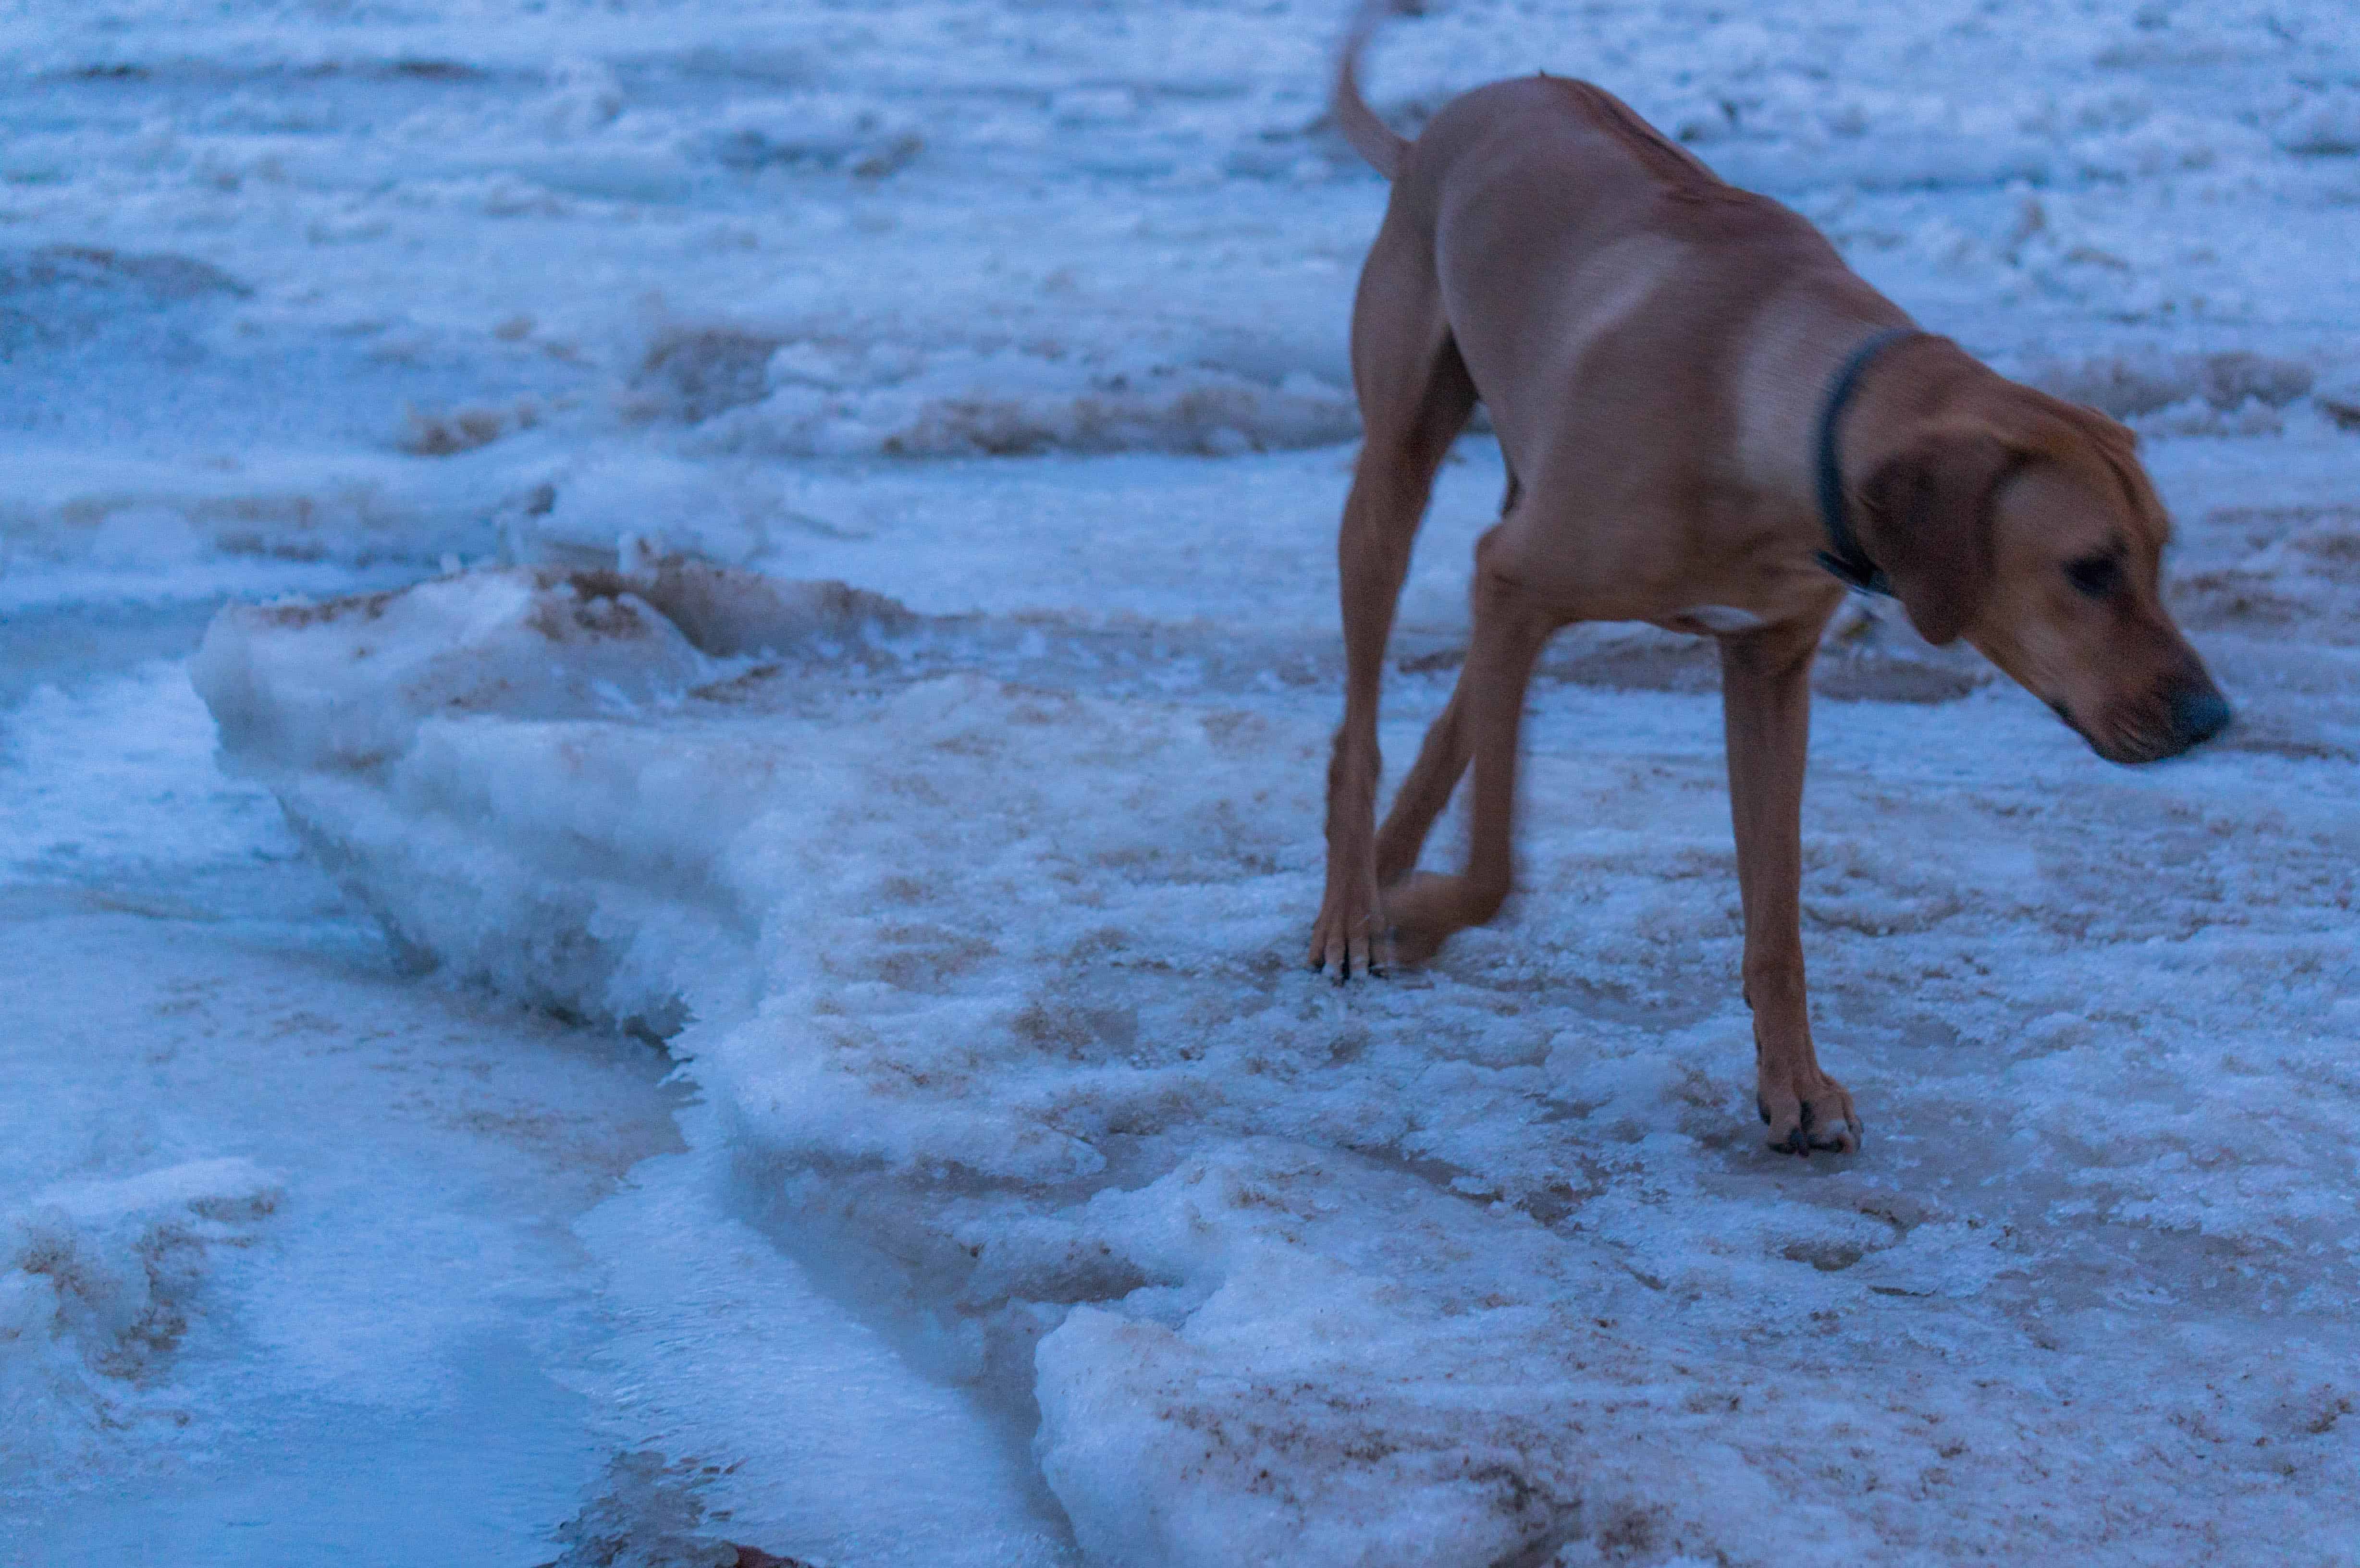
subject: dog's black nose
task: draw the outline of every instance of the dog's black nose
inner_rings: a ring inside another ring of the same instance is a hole
[[[2170,715],[2177,737],[2182,748],[2198,746],[2220,733],[2231,721],[2232,708],[2218,690],[2209,685],[2186,687],[2175,693],[2170,702]]]

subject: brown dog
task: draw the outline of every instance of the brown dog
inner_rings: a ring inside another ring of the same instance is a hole
[[[1810,662],[1846,583],[1892,592],[1929,642],[1966,638],[2116,763],[2156,761],[2205,740],[2228,723],[2229,706],[2160,604],[2157,579],[2169,524],[2123,427],[2001,377],[1944,339],[1918,332],[1801,218],[1770,200],[1732,188],[1599,87],[1547,76],[1488,84],[1448,103],[1412,144],[1382,125],[1358,92],[1356,60],[1388,4],[1374,0],[1341,52],[1332,107],[1350,143],[1394,184],[1355,300],[1351,362],[1366,431],[1338,539],[1348,692],[1328,779],[1327,886],[1309,958],[1341,982],[1386,954],[1413,963],[1462,928],[1491,920],[1509,892],[1518,732],[1531,669],[1548,637],[1576,620],[1640,621],[1718,638],[1744,930],[1743,991],[1754,1016],[1760,1106],[1774,1149],[1856,1150],[1863,1132],[1850,1095],[1819,1066],[1808,1022],[1797,903]],[[1379,681],[1396,603],[1436,471],[1480,398],[1487,406],[1511,474],[1503,514],[1475,551],[1472,639],[1460,678],[1381,830],[1374,830]],[[1471,758],[1474,776],[1469,862],[1458,876],[1415,872],[1420,847]]]

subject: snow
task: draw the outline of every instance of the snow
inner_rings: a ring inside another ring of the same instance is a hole
[[[13,1094],[5,1116],[3,1284],[12,1307],[0,1350],[7,1408],[0,1530],[12,1562],[214,1561],[327,1551],[364,1531],[398,1557],[419,1546],[490,1556],[541,1539],[595,1470],[596,1441],[580,1399],[543,1376],[586,1313],[582,1265],[551,1218],[595,1201],[631,1163],[677,1142],[649,1052],[574,1039],[513,1013],[424,996],[389,974],[378,945],[306,866],[266,794],[220,777],[210,721],[176,661],[84,671],[81,696],[45,687],[8,716],[5,975],[0,1020]],[[454,1450],[479,1444],[535,1457],[541,1473],[469,1474]],[[450,1498],[448,1527],[424,1530],[389,1504],[399,1492]]]
[[[0,1325],[6,1329],[8,1403],[34,1419],[12,1435],[16,1445],[38,1448],[60,1440],[43,1426],[121,1421],[120,1398],[108,1380],[135,1378],[143,1362],[178,1339],[186,1327],[181,1300],[201,1282],[212,1247],[246,1242],[246,1231],[274,1210],[282,1193],[270,1177],[246,1160],[232,1158],[187,1161],[121,1180],[56,1183],[35,1193],[29,1205],[0,1219],[7,1269],[0,1274]]]
[[[1651,630],[1578,628],[1543,662],[1517,903],[1420,974],[1338,993],[1296,968],[1319,874],[1318,798],[1338,681],[1332,534],[1354,430],[1342,325],[1383,191],[1324,121],[1324,60],[1342,5],[450,0],[391,6],[140,1],[0,16],[0,1015],[15,1097],[0,1141],[0,1536],[13,1560],[710,1563],[738,1541],[821,1564],[1757,1563],[1803,1549],[1897,1563],[2355,1557],[2360,982],[2353,930],[2356,757],[2355,41],[2341,0],[1764,4],[1738,15],[1656,0],[1554,8],[1462,0],[1387,26],[1369,73],[1378,107],[1407,127],[1465,85],[1538,66],[1601,80],[1728,174],[1793,203],[1931,329],[2136,426],[2177,520],[2174,603],[2241,714],[2222,742],[2152,771],[2112,770],[1972,656],[1925,648],[1882,605],[1850,609],[1819,670],[1804,907],[1822,1050],[1869,1122],[1857,1160],[1775,1159],[1750,1121],[1732,855],[1710,653]],[[1403,604],[1383,742],[1399,760],[1442,702],[1464,633],[1464,563],[1503,478],[1480,434],[1453,454]]]
[[[402,940],[496,988],[612,1018],[694,1017],[672,1045],[729,1118],[719,1153],[748,1211],[853,1269],[954,1376],[1037,1399],[1041,1465],[1086,1550],[1119,1561],[1482,1561],[1622,1517],[1679,1550],[1751,1561],[1752,1515],[1697,1499],[1775,1496],[1827,1538],[1941,1560],[2027,1541],[2027,1466],[2107,1490],[2103,1515],[2039,1508],[2058,1549],[2129,1559],[2183,1529],[2269,1529],[2331,1562],[2356,1455],[2322,1418],[2350,1397],[2352,949],[2344,929],[2359,811],[2342,772],[2259,738],[2154,773],[2104,772],[2021,694],[1992,689],[1941,708],[1848,703],[1821,730],[1804,896],[1827,1029],[1873,1112],[1870,1158],[1807,1170],[1760,1150],[1743,1111],[1743,1014],[1726,983],[1737,940],[1713,705],[1706,698],[1560,687],[1542,707],[1522,921],[1470,938],[1422,977],[1345,998],[1292,972],[1298,911],[1316,888],[1321,713],[1300,699],[1195,681],[1171,696],[1098,697],[1039,687],[978,634],[980,672],[890,679],[897,638],[881,637],[852,681],[774,632],[768,652],[682,669],[664,576],[567,578],[540,568],[436,582],[435,656],[520,692],[514,717],[422,687],[408,748],[355,757],[336,729],[273,708],[260,662],[300,671],[307,703],[369,605],[226,614],[193,667],[224,721],[308,840]],[[574,619],[615,627],[583,657],[602,669],[626,642],[673,684],[628,700],[590,683],[553,711],[544,673],[568,668]],[[2255,726],[2350,737],[2349,681],[2327,698],[2257,697]],[[1633,1454],[1679,1442],[1711,1410],[1715,1437],[1673,1489]],[[393,704],[369,659],[343,709]],[[2224,1475],[2206,1456],[2231,1441],[2269,1454]],[[1962,845],[1943,862],[1892,852],[1939,833]],[[1797,1474],[1797,1449],[1848,1460]]]

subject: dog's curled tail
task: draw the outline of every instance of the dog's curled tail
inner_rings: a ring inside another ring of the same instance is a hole
[[[1363,0],[1349,27],[1338,52],[1330,104],[1331,113],[1350,146],[1389,180],[1396,176],[1411,144],[1382,123],[1362,96],[1358,79],[1360,59],[1381,23],[1400,8],[1401,0]]]

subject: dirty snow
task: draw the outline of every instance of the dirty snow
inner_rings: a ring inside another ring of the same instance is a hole
[[[1819,670],[1804,902],[1823,1052],[1870,1123],[1863,1157],[1800,1165],[1756,1147],[1710,656],[1655,632],[1580,627],[1544,663],[1519,900],[1422,974],[1338,994],[1295,969],[1318,878],[1318,788],[1338,696],[1332,536],[1353,433],[1342,321],[1383,191],[1323,121],[1322,66],[1340,1],[1153,5],[431,0],[405,6],[138,2],[0,14],[0,887],[13,1104],[0,1171],[0,1542],[26,1560],[726,1563],[732,1541],[822,1564],[1755,1563],[1811,1550],[1879,1562],[2360,1563],[2355,858],[2360,844],[2360,58],[2343,0],[1554,7],[1453,0],[1381,36],[1371,91],[1405,127],[1467,84],[1537,67],[1599,79],[1728,174],[1797,205],[1930,328],[2137,427],[2179,521],[2174,599],[2242,715],[2223,743],[2152,772],[2107,768],[2020,692],[1871,607],[1849,613]],[[1476,435],[1454,454],[1404,601],[1384,745],[1402,759],[1444,697],[1463,632],[1466,549],[1499,496],[1498,454]]]

